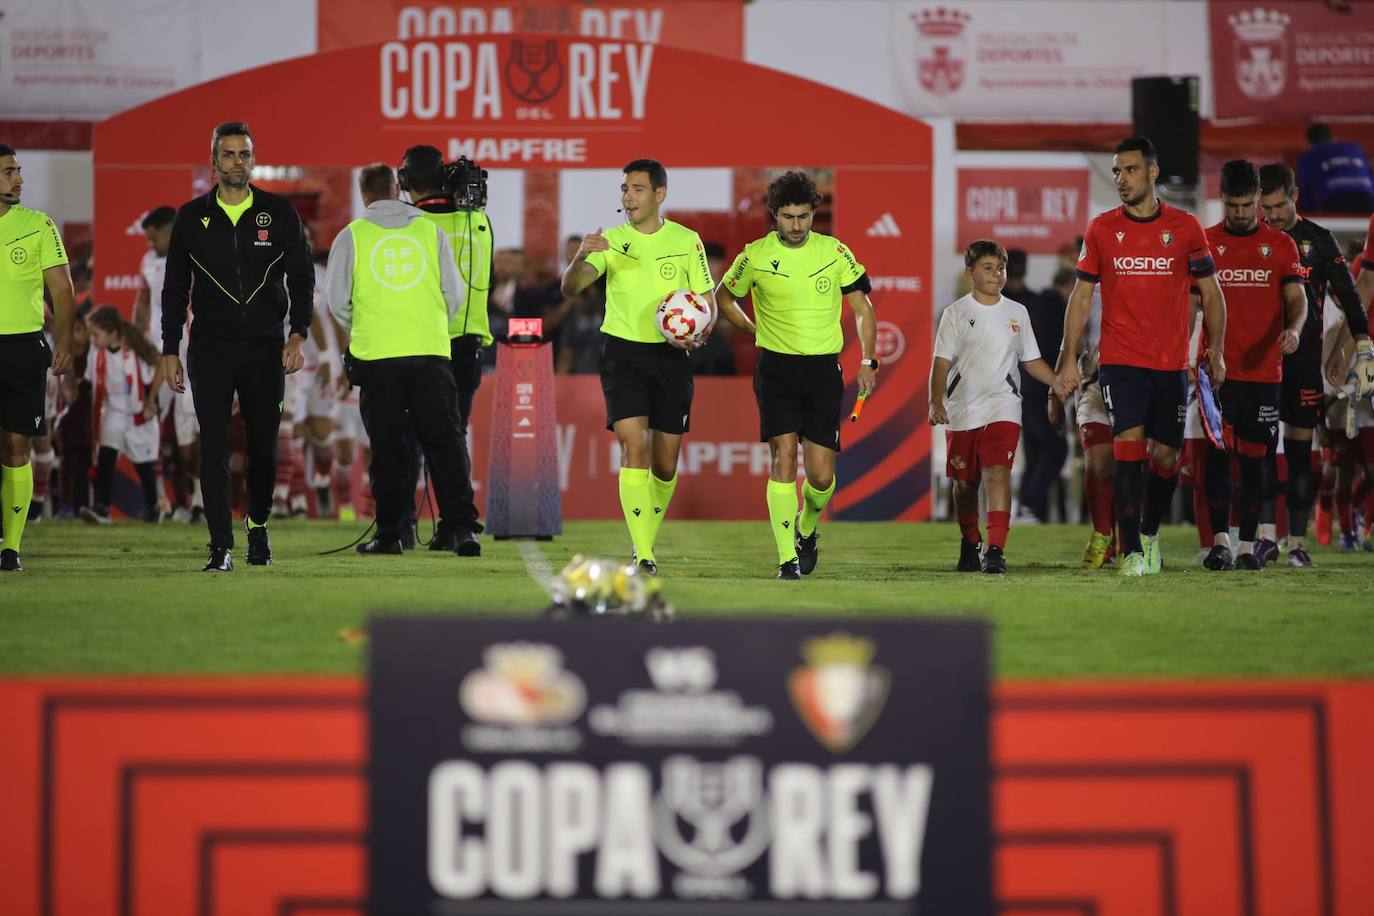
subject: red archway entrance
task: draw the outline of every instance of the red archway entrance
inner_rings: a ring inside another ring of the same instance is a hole
[[[926,374],[931,343],[931,132],[921,121],[822,85],[743,62],[660,45],[542,35],[504,35],[394,41],[296,59],[222,78],[163,98],[99,123],[94,130],[98,287],[118,301],[118,274],[137,262],[144,249],[137,218],[153,203],[190,197],[193,170],[208,163],[208,139],[214,123],[235,118],[250,122],[262,157],[297,166],[349,166],[396,159],[409,144],[429,143],[492,168],[617,168],[633,158],[653,155],[669,167],[821,167],[834,169],[834,233],[853,247],[873,279],[884,366],[882,386],[859,424],[846,431],[833,512],[843,519],[923,519],[930,513]],[[756,417],[747,379],[701,379],[681,487],[673,509],[687,517],[762,517],[763,506]],[[574,486],[564,488],[568,518],[619,517],[604,444],[596,456],[600,394],[592,379],[571,378],[559,387],[560,422],[573,431],[565,457]],[[859,355],[850,324],[843,364],[851,380]],[[480,479],[486,450],[478,446],[473,453]],[[480,442],[484,397],[475,417]]]

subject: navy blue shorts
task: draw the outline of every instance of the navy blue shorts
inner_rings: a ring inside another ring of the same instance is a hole
[[[1101,365],[1100,382],[1104,401],[1111,421],[1114,437],[1137,427],[1144,427],[1146,438],[1172,448],[1180,448],[1183,442],[1187,407],[1187,388],[1186,373],[1182,370],[1159,370],[1120,365]]]

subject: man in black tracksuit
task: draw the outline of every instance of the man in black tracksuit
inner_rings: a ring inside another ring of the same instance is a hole
[[[249,565],[270,565],[271,551],[266,528],[276,470],[276,445],[284,392],[284,375],[302,368],[301,346],[309,332],[315,275],[300,219],[290,201],[248,184],[254,162],[251,135],[243,122],[219,124],[212,137],[212,163],[219,185],[180,207],[173,225],[163,291],[163,349],[168,381],[176,392],[184,392],[187,374],[201,431],[202,490],[211,548],[205,571],[231,572],[233,537],[230,509],[229,443],[232,405],[236,393],[247,441],[248,513],[246,520]],[[187,366],[183,367],[177,354],[189,303],[193,312]],[[283,322],[288,320],[288,296],[290,337],[283,344]]]
[[[1260,203],[1268,224],[1287,233],[1298,244],[1308,303],[1307,318],[1301,334],[1298,350],[1283,357],[1280,416],[1283,425],[1283,442],[1288,465],[1287,502],[1290,551],[1302,548],[1310,509],[1317,490],[1318,476],[1311,466],[1312,440],[1324,412],[1322,351],[1323,307],[1328,294],[1337,302],[1356,341],[1358,354],[1357,371],[1362,377],[1374,358],[1368,323],[1339,244],[1328,230],[1298,214],[1299,198],[1292,169],[1282,163],[1272,163],[1260,168],[1261,190]],[[1266,459],[1261,523],[1273,521],[1273,500],[1277,493],[1276,459],[1272,448]],[[1277,549],[1262,541],[1255,549],[1262,561],[1278,557]],[[1336,388],[1345,382],[1342,376],[1331,381]]]

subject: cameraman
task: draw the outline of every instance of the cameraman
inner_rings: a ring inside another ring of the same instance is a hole
[[[467,445],[467,431],[475,394],[482,380],[483,348],[493,343],[487,308],[491,276],[493,244],[490,224],[482,208],[486,200],[486,173],[466,159],[447,167],[438,148],[423,145],[407,148],[397,177],[401,190],[408,193],[415,206],[444,232],[453,250],[455,264],[462,284],[458,312],[449,320],[450,363],[457,389],[458,431],[463,443],[461,468],[456,470],[454,483],[462,494],[462,508],[471,510],[470,517],[453,518],[441,511],[440,524],[430,548],[456,550],[459,533],[466,528],[478,533],[483,529],[477,518],[471,480],[471,463]],[[427,463],[433,464],[432,457],[426,449]]]
[[[408,473],[404,436],[407,423],[411,423],[426,453],[441,516],[451,530],[453,548],[459,556],[480,556],[470,484],[466,481],[467,457],[457,406],[457,392],[450,361],[448,326],[462,304],[459,278],[450,244],[443,230],[423,219],[420,211],[397,200],[395,177],[390,166],[378,163],[363,168],[359,180],[365,215],[351,222],[333,241],[327,267],[328,298],[336,321],[349,337],[349,379],[360,387],[360,412],[372,446],[371,480],[376,504],[377,536],[357,549],[362,554],[399,554],[407,504],[414,504],[414,485]]]

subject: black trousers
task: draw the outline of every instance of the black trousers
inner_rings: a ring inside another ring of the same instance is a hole
[[[450,364],[456,384],[456,402],[459,418],[459,425],[464,443],[466,487],[471,491],[471,456],[467,446],[467,430],[476,393],[481,383],[484,351],[479,335],[464,335],[451,339],[451,357]],[[407,453],[407,468],[410,484],[409,492],[413,493],[419,484],[420,462],[423,451],[412,421],[405,430],[405,445]],[[413,499],[407,505],[405,523],[412,526],[415,522],[416,514]],[[440,527],[446,529],[450,525],[441,510]],[[484,528],[479,524],[468,525],[474,533],[480,533]],[[424,453],[426,463],[432,467],[435,462],[434,457]]]
[[[199,426],[202,494],[211,547],[232,548],[234,542],[230,503],[229,451],[232,404],[237,393],[246,439],[248,514],[252,520],[265,523],[269,517],[276,471],[276,447],[284,394],[284,372],[281,364],[283,343],[280,339],[230,340],[193,337],[189,345],[187,370]]]
[[[1025,462],[1020,491],[1020,503],[1042,521],[1049,520],[1049,498],[1051,490],[1060,477],[1069,449],[1064,433],[1050,426],[1045,407],[1048,391],[1043,385],[1025,385],[1023,393],[1024,398],[1023,423],[1021,433]]]
[[[448,360],[440,357],[413,357],[361,362],[359,410],[371,441],[370,475],[376,508],[377,534],[382,541],[399,538],[408,508],[414,505],[414,481],[408,470],[409,459],[405,442],[407,424],[413,424],[416,437],[425,454],[443,526],[457,533],[480,531],[471,482],[471,471],[466,444],[466,425],[460,421],[456,384]]]

